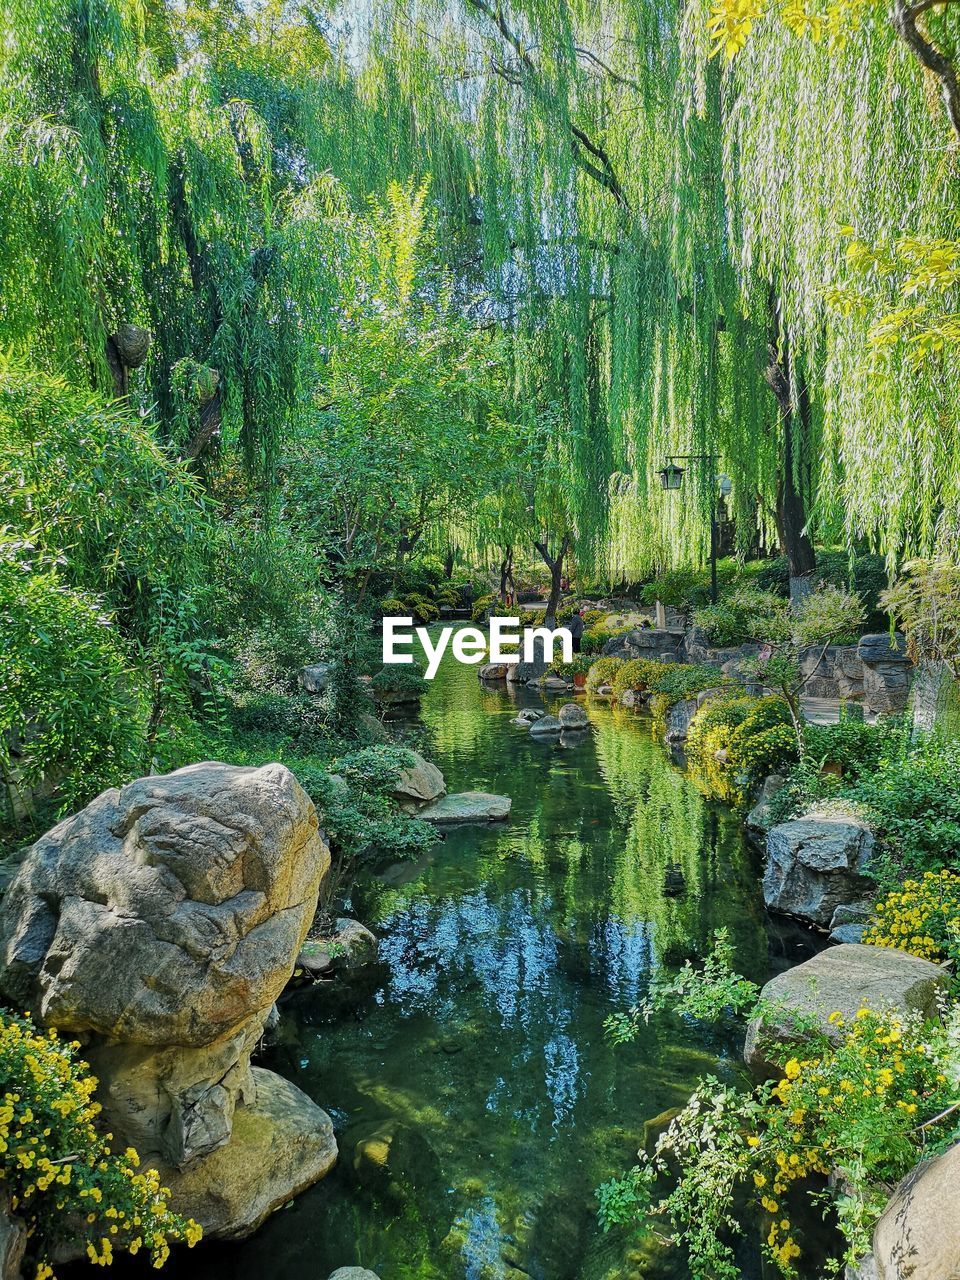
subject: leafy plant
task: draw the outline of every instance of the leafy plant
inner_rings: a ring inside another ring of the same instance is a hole
[[[111,1148],[112,1135],[102,1133],[98,1117],[101,1109],[94,1099],[97,1082],[78,1055],[80,1045],[36,1028],[30,1019],[0,1012],[0,1167],[12,1210],[27,1224],[29,1251],[39,1280],[51,1280],[57,1245],[79,1239],[92,1263],[110,1265],[115,1247],[135,1254],[143,1248],[158,1269],[169,1257],[171,1242],[181,1240],[192,1246],[201,1237],[201,1227],[169,1209],[169,1193],[154,1169],[139,1170],[140,1158],[132,1147],[119,1154]]]

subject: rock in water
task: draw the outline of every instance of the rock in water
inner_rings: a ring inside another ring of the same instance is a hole
[[[873,882],[865,872],[874,847],[874,837],[868,825],[856,814],[814,813],[773,827],[767,835],[768,861],[763,883],[765,903],[770,910],[794,916],[823,928],[829,927],[835,909],[842,904],[867,902],[874,891]]]
[[[471,791],[469,792],[448,794],[419,812],[418,818],[437,825],[476,822],[502,821],[509,817],[512,803],[511,798],[488,793]]]
[[[566,729],[582,729],[589,727],[589,719],[583,708],[578,703],[566,703],[560,709],[558,715],[561,726]]]
[[[437,799],[445,793],[446,789],[445,779],[438,767],[416,752],[410,751],[411,763],[401,771],[393,788],[393,795],[404,808],[414,809]]]
[[[264,1072],[251,1072],[250,1057],[276,998],[286,984],[316,909],[319,884],[330,863],[312,802],[289,771],[279,763],[253,769],[207,762],[107,791],[46,834],[30,849],[0,908],[0,989],[17,1007],[30,1009],[40,1023],[86,1038],[84,1054],[101,1083],[98,1098],[117,1141],[136,1147],[145,1161],[159,1168],[178,1212],[194,1216],[209,1230],[236,1237],[250,1232],[274,1208],[327,1171],[337,1154],[328,1119],[302,1092]],[[234,1158],[252,1160],[247,1178],[226,1183]],[[298,1129],[304,1159],[294,1169],[290,1155],[293,1129]],[[241,1134],[249,1155],[232,1148]]]

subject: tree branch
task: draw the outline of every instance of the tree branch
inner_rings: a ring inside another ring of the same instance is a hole
[[[918,27],[917,20],[922,13],[940,0],[921,0],[913,6],[905,0],[893,0],[893,22],[895,29],[922,65],[934,75],[940,84],[941,94],[950,125],[956,138],[960,141],[960,85],[956,68],[950,58],[941,52]]]

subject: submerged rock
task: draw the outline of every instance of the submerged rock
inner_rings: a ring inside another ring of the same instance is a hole
[[[356,920],[344,917],[336,920],[336,931],[331,935],[305,940],[297,959],[297,966],[317,974],[354,973],[368,964],[377,960],[378,942],[372,931]]]
[[[589,727],[589,719],[583,707],[576,703],[567,703],[561,707],[558,714],[559,722],[564,729],[585,729]]]
[[[797,917],[822,928],[829,927],[835,909],[842,904],[869,901],[874,889],[873,880],[865,873],[875,844],[869,824],[855,814],[813,812],[803,817],[772,827],[767,836],[768,860],[763,883],[765,903],[770,910]]]
[[[489,793],[470,791],[446,795],[418,813],[420,819],[437,825],[459,823],[499,821],[507,819],[510,813],[512,802],[510,798]]]
[[[551,715],[545,715],[530,724],[530,734],[536,736],[549,736],[558,734],[562,731],[563,726],[559,718]]]
[[[278,763],[252,769],[206,762],[104,792],[79,813],[58,824],[30,849],[0,908],[0,989],[16,1006],[31,1010],[39,1023],[85,1038],[85,1055],[101,1084],[97,1099],[118,1142],[136,1147],[144,1161],[159,1168],[178,1212],[195,1217],[209,1231],[242,1236],[275,1207],[326,1172],[336,1155],[329,1122],[304,1093],[266,1073],[252,1074],[249,1057],[289,976],[316,909],[319,884],[330,863],[312,802],[287,769]],[[230,1172],[236,1153],[225,1155],[240,1131],[265,1170],[263,1188]],[[285,1164],[281,1157],[298,1122],[306,1144],[302,1167]],[[228,1173],[233,1179],[229,1196],[216,1190]]]
[[[960,1145],[955,1145],[937,1158],[922,1162],[899,1184],[875,1228],[873,1240],[873,1258],[877,1280],[960,1280],[960,1215],[956,1212],[960,1194]]]
[[[774,1011],[764,1022],[755,1018],[748,1027],[744,1051],[745,1061],[757,1075],[779,1075],[779,1069],[773,1061],[773,1049],[802,1044],[806,1033],[797,1021],[810,1024],[837,1044],[845,1032],[830,1021],[830,1015],[838,1011],[845,1023],[852,1020],[862,1005],[877,1011],[886,1009],[917,1010],[927,1017],[935,1013],[938,995],[946,990],[946,978],[939,966],[901,951],[856,944],[844,944],[829,948],[804,963],[774,977],[762,990],[760,999]]]
[[[445,780],[439,768],[415,751],[409,751],[412,762],[401,771],[391,793],[403,808],[415,809],[424,804],[430,803],[443,795],[446,790]]]

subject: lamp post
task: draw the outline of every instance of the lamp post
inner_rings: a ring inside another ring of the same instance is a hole
[[[662,488],[666,491],[677,491],[681,489],[685,470],[677,462],[694,462],[707,464],[710,469],[711,480],[710,487],[710,543],[709,558],[711,579],[710,594],[711,603],[716,603],[718,598],[717,569],[717,561],[719,541],[719,526],[717,506],[717,487],[724,496],[730,491],[731,486],[728,477],[717,477],[714,472],[718,456],[711,454],[697,454],[695,455],[672,455],[668,456],[663,467],[658,472]]]

